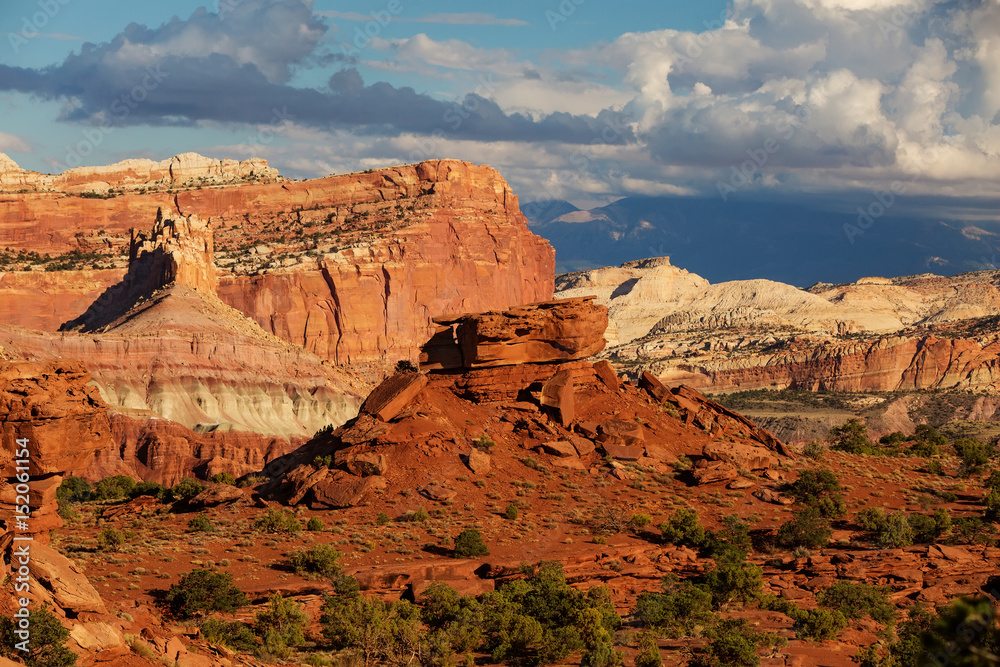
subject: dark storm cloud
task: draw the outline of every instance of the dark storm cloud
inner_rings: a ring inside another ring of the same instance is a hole
[[[154,30],[134,23],[105,45],[88,44],[59,65],[39,70],[0,66],[0,90],[15,90],[50,100],[71,100],[71,110],[64,113],[61,120],[119,125],[180,125],[206,121],[248,123],[269,123],[277,109],[295,122],[323,129],[346,129],[384,134],[408,132],[420,134],[445,132],[451,137],[487,141],[553,141],[590,144],[603,133],[605,121],[560,112],[537,120],[521,114],[506,114],[496,103],[476,93],[454,102],[441,100],[408,88],[381,83],[366,85],[354,69],[345,69],[331,76],[327,90],[291,86],[296,67],[317,62],[316,52],[326,28],[300,0],[244,0],[238,3],[223,3],[218,14],[199,9],[187,20],[176,19]],[[487,80],[481,92],[491,89]]]

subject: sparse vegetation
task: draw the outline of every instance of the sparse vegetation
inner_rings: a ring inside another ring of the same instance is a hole
[[[220,612],[231,613],[248,604],[247,596],[233,584],[232,576],[226,572],[218,572],[203,568],[199,568],[183,576],[178,584],[172,585],[163,598],[169,606],[173,614],[179,617],[186,618],[206,612]]]

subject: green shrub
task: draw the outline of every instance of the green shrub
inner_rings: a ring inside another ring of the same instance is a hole
[[[857,418],[851,418],[842,426],[832,428],[829,433],[829,439],[832,443],[831,450],[843,451],[854,454],[876,455],[880,453],[868,437],[865,423]]]
[[[159,500],[164,500],[168,494],[168,490],[159,483],[151,481],[143,481],[134,485],[128,494],[130,498],[135,498],[143,496],[147,496],[154,497]]]
[[[510,503],[505,509],[503,516],[506,519],[510,520],[514,520],[518,518],[519,512],[518,507],[515,503]]]
[[[817,602],[821,605],[841,612],[846,618],[853,619],[869,618],[886,626],[891,625],[895,622],[896,614],[896,609],[889,601],[884,589],[867,584],[860,584],[847,581],[838,581],[829,588],[817,593]]]
[[[286,510],[279,511],[272,508],[263,515],[257,518],[254,523],[254,528],[259,532],[270,533],[274,534],[283,533],[293,534],[302,531],[302,526],[292,513]]]
[[[199,568],[183,576],[177,584],[171,586],[164,597],[174,615],[185,618],[203,612],[218,612],[231,613],[248,604],[247,596],[233,584],[232,577],[229,573],[217,572],[207,569]]]
[[[376,518],[376,523],[381,526],[386,525],[390,522],[390,517],[384,512],[380,512]]]
[[[882,507],[868,507],[859,511],[855,516],[855,523],[866,531],[877,532],[885,520],[885,513]]]
[[[763,633],[757,630],[745,619],[722,619],[706,631],[706,636],[711,640],[689,665],[693,667],[755,667],[761,663],[758,654],[762,644],[777,644],[781,641],[776,635]]]
[[[956,454],[961,460],[959,475],[963,477],[969,477],[980,473],[985,465],[989,462],[994,452],[994,447],[971,438],[962,438],[957,440],[952,444]]]
[[[81,477],[69,476],[64,479],[57,490],[57,499],[67,502],[85,502],[91,499],[92,492],[91,485]]]
[[[630,518],[629,524],[632,528],[638,530],[649,526],[652,522],[651,516],[647,514],[635,514]]]
[[[457,558],[469,558],[487,555],[489,554],[487,546],[483,541],[481,532],[475,528],[469,528],[462,531],[455,540],[454,549],[454,556]]]
[[[324,527],[324,524],[322,520],[316,517],[312,517],[307,521],[306,528],[308,531],[317,532],[322,531]]]
[[[404,513],[399,519],[406,522],[425,522],[431,517],[424,507],[420,507],[417,511],[411,510]]]
[[[912,456],[916,456],[929,458],[941,455],[942,448],[946,446],[947,442],[946,438],[938,433],[937,429],[926,424],[921,424],[917,426],[915,434],[908,439],[913,443],[905,454]]]
[[[268,608],[256,615],[254,625],[254,632],[262,639],[263,645],[260,653],[264,656],[284,659],[291,655],[290,648],[300,646],[306,641],[304,630],[309,624],[309,617],[295,601],[276,593],[269,598]]]
[[[125,544],[126,540],[125,536],[113,527],[107,526],[98,533],[97,540],[99,550],[107,552],[115,552],[120,551]]]
[[[184,478],[170,489],[172,497],[177,500],[189,500],[200,493],[205,490],[206,486],[195,479],[191,478]]]
[[[810,548],[821,548],[827,544],[832,534],[832,530],[828,520],[823,517],[821,511],[814,507],[809,507],[795,513],[792,519],[781,526],[777,534],[777,541],[780,546],[787,548],[803,547]]]
[[[940,461],[936,459],[932,459],[927,462],[925,469],[928,474],[939,475],[944,475],[944,469]]]
[[[665,541],[669,543],[694,547],[702,546],[707,541],[707,534],[705,528],[701,525],[697,511],[692,509],[678,509],[672,513],[667,522],[661,523],[659,528]]]
[[[807,457],[817,461],[821,460],[825,454],[825,449],[822,444],[814,440],[803,446],[802,454]]]
[[[476,598],[459,595],[453,588],[442,582],[434,582],[425,590],[423,607],[421,613],[422,620],[431,630],[434,636],[435,654],[439,661],[457,653],[466,653],[477,650],[483,639],[483,617],[482,606]]]
[[[997,664],[996,656],[1000,655],[1000,632],[996,626],[997,611],[988,597],[966,597],[957,599],[940,611],[938,617],[929,623],[930,627],[921,634],[922,653],[921,658],[931,658],[935,664],[948,664],[969,667],[985,667]]]
[[[848,622],[846,617],[841,611],[821,608],[817,608],[809,611],[799,610],[791,617],[796,621],[795,630],[797,637],[808,640],[822,640],[835,639],[847,626]]]
[[[933,515],[911,514],[907,517],[913,533],[913,542],[919,544],[933,543],[950,530],[952,525],[951,517],[946,508],[938,508]]]
[[[490,454],[495,447],[496,443],[488,435],[484,433],[471,443],[474,447]]]
[[[362,665],[396,664],[397,657],[415,655],[420,651],[421,643],[420,613],[418,608],[406,601],[386,602],[377,598],[357,595],[349,597],[339,596],[327,596],[322,607],[320,622],[325,636],[330,642],[333,649],[349,651],[355,654]]]
[[[227,622],[217,619],[208,619],[201,624],[200,631],[203,638],[208,642],[212,644],[224,646],[232,650],[246,652],[253,651],[257,645],[257,640],[250,626],[241,622]]]
[[[27,652],[19,650],[18,644],[25,640],[14,633],[17,629],[14,619],[7,615],[0,617],[0,654],[8,658],[23,660],[28,667],[71,667],[76,664],[77,656],[65,645],[70,635],[57,616],[50,611],[46,605],[29,610],[30,636],[27,647]]]
[[[830,469],[810,470],[802,470],[798,479],[786,487],[787,492],[799,502],[805,505],[817,508],[823,517],[832,518],[838,518],[846,514],[846,506],[838,479]]]
[[[212,532],[216,529],[214,525],[207,515],[200,514],[188,521],[188,530],[192,532]]]
[[[985,520],[992,522],[1000,521],[1000,489],[992,488],[984,499],[984,516]]]
[[[985,479],[983,483],[985,488],[989,490],[1000,490],[1000,470],[993,470],[989,476]]]
[[[913,545],[914,532],[905,514],[901,512],[895,512],[886,515],[876,531],[874,538],[876,544],[883,548],[898,548]]]
[[[714,606],[719,609],[735,599],[747,603],[756,600],[759,596],[762,588],[763,576],[761,568],[742,559],[730,558],[725,558],[717,562],[716,567],[705,574],[705,587],[712,595]]]
[[[135,481],[131,477],[124,475],[117,475],[101,480],[94,485],[91,498],[96,501],[115,500],[120,500],[126,497],[131,491],[135,485]]]
[[[210,482],[218,484],[224,484],[233,486],[237,486],[237,482],[233,475],[227,472],[215,473],[210,478]]]
[[[655,635],[643,632],[639,635],[638,644],[639,652],[635,659],[635,667],[662,667],[662,659],[656,639]]]
[[[663,579],[663,593],[643,592],[638,597],[634,614],[644,627],[653,628],[673,637],[693,635],[696,627],[707,625],[712,619],[712,594],[686,580],[678,580],[675,576],[669,575]]]
[[[968,516],[966,517],[958,517],[953,520],[953,534],[965,543],[976,544],[983,544],[991,541],[992,528],[987,524],[985,524],[981,518],[976,516]]]
[[[342,569],[338,563],[343,554],[326,544],[317,544],[307,549],[293,552],[289,557],[289,562],[292,568],[298,573],[308,572],[330,577],[334,577],[340,574]]]
[[[526,579],[508,582],[496,591],[482,595],[484,640],[481,650],[489,654],[494,662],[519,662],[527,660],[535,664],[549,664],[563,661],[572,653],[583,651],[582,664],[605,667],[620,664],[621,657],[613,648],[614,633],[621,627],[621,618],[616,614],[607,588],[595,586],[585,593],[568,586],[560,564],[548,562],[542,564]]]

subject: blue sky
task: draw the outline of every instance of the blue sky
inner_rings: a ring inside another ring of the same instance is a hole
[[[576,0],[516,0],[503,3],[409,0],[224,0],[220,3],[39,0],[7,3],[0,11],[5,33],[0,40],[0,148],[24,168],[48,172],[136,157],[163,159],[188,150],[216,157],[264,156],[284,174],[299,178],[448,156],[494,165],[526,200],[554,198],[594,205],[630,195],[708,196],[865,201],[902,183],[909,192],[938,198],[935,210],[960,210],[967,217],[995,220],[1000,185],[1000,4],[993,0],[751,0],[687,2]]]

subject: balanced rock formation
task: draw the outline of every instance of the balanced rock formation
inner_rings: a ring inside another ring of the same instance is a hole
[[[479,345],[438,355],[443,348],[439,333],[425,351],[428,372],[403,371],[389,378],[371,394],[357,418],[266,466],[265,473],[274,480],[261,490],[265,496],[293,505],[306,504],[317,510],[367,503],[375,495],[416,488],[424,498],[446,502],[456,494],[450,485],[462,474],[510,469],[521,464],[591,472],[628,481],[637,469],[663,470],[681,454],[708,461],[719,452],[721,442],[735,445],[727,452],[756,470],[766,469],[791,453],[771,434],[690,389],[665,390],[662,395],[608,378],[608,364],[577,357],[602,347],[603,308],[586,298],[562,302],[544,302],[496,313],[442,319],[460,331],[470,322],[503,322],[510,325],[465,329],[486,332],[485,345],[522,350],[533,334],[546,344],[527,348],[535,354],[488,355],[489,363],[501,360],[508,365],[480,367]],[[439,362],[464,358],[469,367]],[[545,326],[544,322],[576,325],[559,327]],[[500,338],[499,331],[508,331],[509,340]],[[560,330],[567,338],[548,335]],[[458,347],[460,334],[450,344]],[[734,478],[740,469],[732,465]]]
[[[458,368],[473,369],[533,363],[563,362],[584,359],[602,350],[605,344],[603,333],[607,326],[607,308],[592,302],[591,297],[553,301],[517,307],[504,311],[433,319],[440,327],[422,350],[421,367],[427,370]]]

